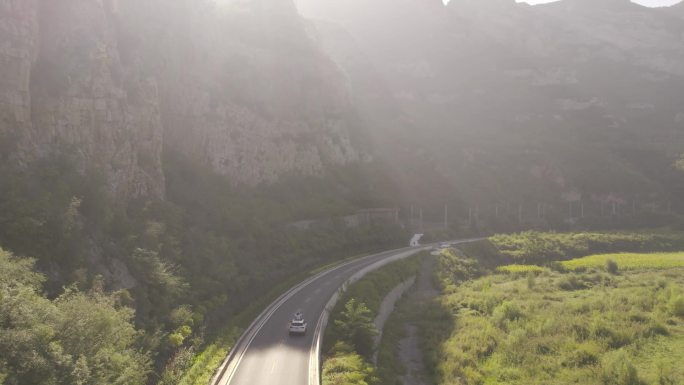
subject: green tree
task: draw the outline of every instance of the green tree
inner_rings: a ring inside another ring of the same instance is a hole
[[[34,384],[38,385],[69,384],[92,385],[106,384],[123,385],[143,385],[150,371],[150,361],[148,353],[140,351],[136,344],[139,334],[132,325],[133,310],[117,306],[115,296],[106,295],[98,289],[85,294],[72,287],[56,299],[51,301],[40,294],[45,277],[32,271],[33,261],[29,259],[17,258],[0,249],[0,373],[4,373],[4,385]]]
[[[349,342],[354,348],[354,350],[363,356],[370,357],[373,352],[373,339],[378,333],[374,325],[371,312],[365,304],[352,298],[345,305],[344,310],[339,317],[334,323],[342,338]]]
[[[362,357],[354,351],[352,347],[343,342],[337,342],[333,348],[332,353],[330,358],[326,359],[322,369],[322,385],[371,385],[378,384],[379,381],[372,366],[366,363]]]

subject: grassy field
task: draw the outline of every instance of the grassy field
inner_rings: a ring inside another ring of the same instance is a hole
[[[672,252],[668,253],[620,253],[591,255],[585,257],[561,262],[566,269],[573,270],[592,268],[601,268],[605,267],[608,261],[615,261],[621,270],[656,269],[665,269],[679,267],[684,267],[684,252]]]
[[[684,331],[683,305],[684,269],[671,269],[667,276],[655,271],[625,272],[618,276],[602,273],[560,273],[547,271],[534,278],[503,274],[488,276],[464,283],[459,290],[442,298],[442,306],[454,316],[451,320],[445,320],[443,327],[453,327],[448,339],[441,344],[437,370],[439,384],[600,384],[607,385],[684,384]]]
[[[573,384],[604,385],[665,385],[684,384],[684,307],[684,252],[644,253],[599,254],[562,262],[564,268],[517,264],[498,267],[495,271],[501,274],[488,274],[484,268],[477,274],[462,274],[466,270],[476,272],[471,263],[455,255],[442,254],[441,267],[457,266],[437,274],[444,294],[437,298],[445,317],[434,318],[434,324],[424,330],[423,341],[431,341],[434,348],[427,351],[434,372],[433,383],[438,385]],[[613,261],[620,267],[616,274],[605,271],[609,260]]]
[[[537,265],[520,265],[514,264],[512,265],[501,266],[496,269],[497,272],[516,274],[521,274],[533,272],[534,273],[540,273],[546,270],[545,268]]]

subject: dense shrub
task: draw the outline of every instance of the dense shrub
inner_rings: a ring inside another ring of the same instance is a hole
[[[678,296],[673,296],[669,303],[669,309],[672,315],[679,317],[684,317],[684,295],[676,295]]]
[[[329,353],[329,357],[323,363],[321,376],[322,384],[337,385],[379,385],[379,381],[372,366],[367,363],[360,355],[356,353],[352,347],[342,342],[337,342]]]
[[[617,274],[619,270],[619,266],[618,265],[614,260],[610,259],[609,258],[606,262],[606,271],[610,273],[611,274]]]
[[[588,288],[588,287],[577,275],[573,274],[568,275],[564,276],[558,281],[558,287],[563,290],[569,291],[578,290],[582,290]]]
[[[602,381],[604,385],[641,385],[643,384],[638,375],[638,371],[627,357],[624,352],[619,352],[614,358],[603,365]]]
[[[500,305],[494,310],[493,317],[494,322],[501,327],[505,324],[506,321],[515,321],[520,319],[524,317],[524,313],[518,305],[514,302],[510,301],[506,301]]]
[[[370,358],[373,352],[373,339],[378,333],[373,323],[372,313],[363,302],[357,302],[353,297],[345,305],[343,311],[339,313],[334,321],[334,326],[337,336],[352,347],[354,351],[366,358]]]

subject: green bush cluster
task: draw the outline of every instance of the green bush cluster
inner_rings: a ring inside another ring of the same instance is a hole
[[[343,342],[337,342],[333,347],[322,366],[322,383],[330,385],[380,385],[379,380],[375,373],[373,366],[368,363],[362,356],[355,352],[353,348]]]
[[[108,384],[131,385],[144,385],[152,369],[150,353],[140,338],[142,333],[134,328],[133,321],[134,311],[121,303],[120,293],[104,294],[101,280],[93,280],[90,290],[83,292],[71,286],[53,300],[42,295],[45,276],[33,271],[33,260],[24,258],[20,259],[0,249],[0,374],[1,383],[7,385],[34,384],[38,385],[67,384],[92,385]]]
[[[457,285],[464,281],[478,276],[484,273],[486,270],[482,268],[478,261],[472,258],[467,257],[460,249],[449,248],[441,251],[436,270],[436,279],[443,290],[448,291],[454,290]]]

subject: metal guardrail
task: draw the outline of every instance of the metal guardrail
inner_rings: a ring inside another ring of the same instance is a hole
[[[309,367],[309,380],[308,385],[320,385],[320,359],[321,355],[320,348],[323,338],[323,332],[328,323],[329,316],[340,297],[350,285],[357,281],[367,274],[384,266],[392,262],[407,258],[421,251],[429,249],[431,247],[421,247],[394,255],[383,259],[365,267],[354,274],[342,284],[335,293],[331,296],[318,320],[314,334],[314,341],[310,350]]]
[[[243,356],[258,333],[270,318],[273,313],[286,301],[310,283],[330,273],[354,263],[368,259],[374,258],[383,253],[391,253],[391,251],[371,255],[358,259],[346,262],[319,273],[294,286],[280,296],[260,313],[238,339],[211,380],[209,385],[225,385],[229,384],[238,367]],[[331,297],[317,321],[309,357],[309,385],[320,385],[320,347],[322,343],[323,333],[327,324],[330,313],[341,295],[349,285],[357,281],[368,273],[377,269],[389,263],[406,258],[421,251],[429,249],[438,243],[415,248],[394,250],[398,252],[364,267],[346,280]],[[453,244],[472,242],[482,238],[449,242]]]

